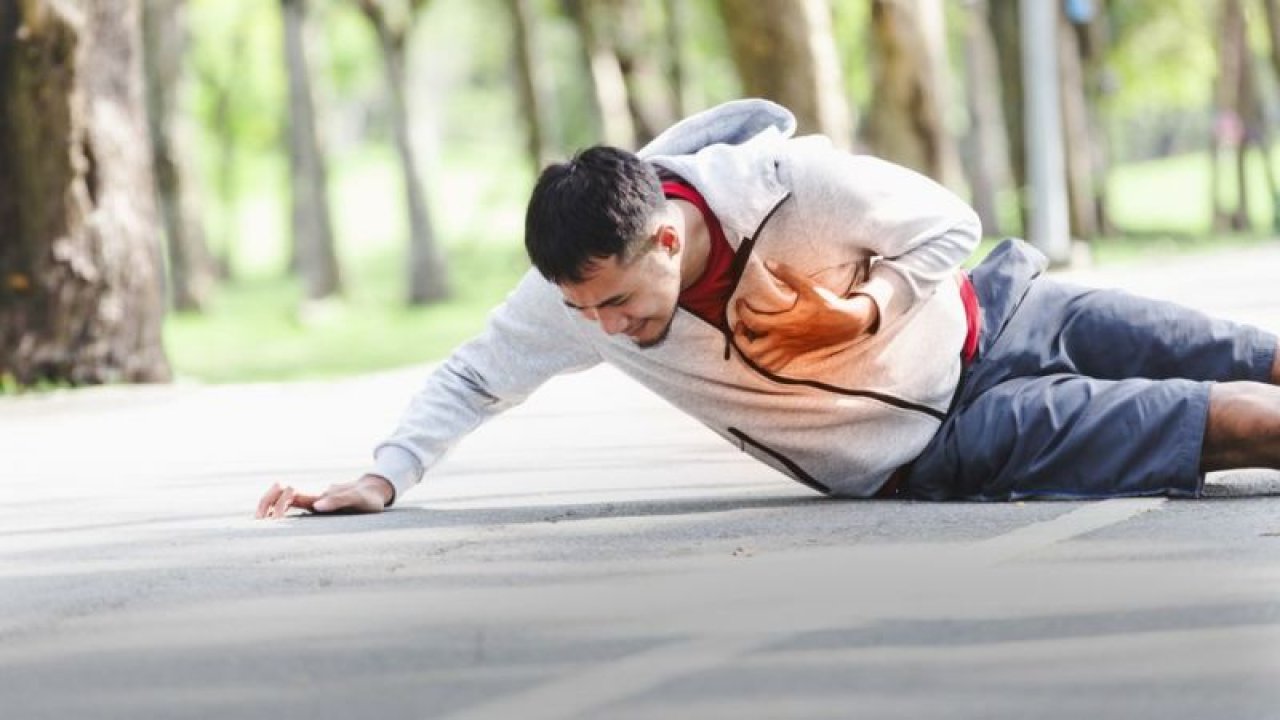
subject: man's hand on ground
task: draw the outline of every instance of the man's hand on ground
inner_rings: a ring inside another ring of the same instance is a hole
[[[380,513],[392,499],[394,491],[389,482],[378,475],[366,475],[354,482],[332,485],[320,495],[303,494],[288,486],[273,484],[259,502],[255,517],[259,519],[268,518],[282,518],[292,508],[298,508],[319,514],[341,512],[348,513]]]

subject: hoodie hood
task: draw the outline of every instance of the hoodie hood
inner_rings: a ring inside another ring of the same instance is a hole
[[[637,153],[641,157],[679,176],[697,188],[726,229],[732,232],[730,242],[736,246],[741,238],[751,236],[764,219],[789,192],[779,179],[776,161],[785,143],[796,131],[796,119],[789,110],[766,99],[745,99],[726,103],[689,117],[666,130]]]
[[[775,131],[783,138],[792,136],[796,128],[796,119],[789,110],[771,101],[760,99],[743,99],[725,103],[686,118],[661,133],[638,152],[641,157],[688,155],[714,144],[743,145],[763,132]]]

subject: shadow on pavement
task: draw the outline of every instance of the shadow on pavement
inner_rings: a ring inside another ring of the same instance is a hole
[[[512,507],[445,508],[430,506],[403,506],[379,515],[319,515],[311,514],[291,516],[292,528],[303,528],[335,533],[390,530],[395,529],[490,525],[494,526],[568,522],[599,519],[677,516],[720,513],[744,510],[797,507],[821,503],[846,502],[822,497],[796,497],[729,498],[709,496],[704,498],[695,498],[531,505]]]

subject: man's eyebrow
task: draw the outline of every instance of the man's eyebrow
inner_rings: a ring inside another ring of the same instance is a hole
[[[621,304],[629,297],[626,293],[613,296],[595,305],[589,306],[578,306],[566,298],[562,298],[563,304],[571,309],[577,310],[596,309],[603,307],[614,306]]]

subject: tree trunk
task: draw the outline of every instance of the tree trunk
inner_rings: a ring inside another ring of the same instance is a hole
[[[644,5],[638,0],[609,0],[604,6],[610,21],[606,26],[612,29],[611,42],[618,55],[627,93],[628,105],[637,133],[637,143],[643,145],[678,119],[670,102],[670,93],[662,67],[660,53],[664,45],[651,26]]]
[[[1064,136],[1070,233],[1073,238],[1092,240],[1097,233],[1094,202],[1093,169],[1094,150],[1090,131],[1081,52],[1075,29],[1062,12],[1059,12],[1058,29],[1059,84]]]
[[[1092,19],[1080,34],[1084,67],[1087,115],[1092,143],[1093,213],[1096,229],[1100,234],[1111,235],[1116,234],[1108,210],[1108,183],[1111,161],[1110,141],[1103,114],[1103,103],[1108,83],[1106,61],[1111,46],[1108,0],[1096,0],[1095,13]]]
[[[1247,146],[1248,120],[1241,111],[1246,102],[1244,98],[1249,52],[1243,7],[1240,0],[1224,0],[1221,8],[1218,37],[1219,71],[1214,90],[1215,105],[1214,150],[1211,156],[1216,164],[1222,147],[1233,152],[1236,175],[1237,201],[1234,210],[1224,209],[1218,185],[1212,188],[1215,209],[1213,223],[1215,229],[1246,230],[1249,225],[1247,181],[1245,155]],[[1214,179],[1221,179],[1222,175],[1215,166]]]
[[[529,0],[506,0],[510,16],[514,41],[513,55],[520,100],[521,113],[526,125],[528,153],[535,175],[545,166],[554,160],[555,154],[548,136],[546,118],[552,104],[548,98],[548,90],[542,62],[537,51],[538,43],[535,15]]]
[[[565,0],[565,4],[579,32],[590,74],[594,98],[599,115],[601,136],[604,143],[621,148],[634,148],[636,144],[636,130],[629,106],[625,79],[617,52],[604,38],[598,28],[597,15],[593,7],[600,0]]]
[[[1269,41],[1269,55],[1276,77],[1280,79],[1280,0],[1263,0],[1264,7],[1267,20]]]
[[[667,51],[667,84],[669,88],[674,115],[678,118],[684,118],[688,113],[689,104],[686,96],[686,67],[684,59],[684,25],[686,21],[683,11],[685,5],[682,0],[663,0],[664,35]]]
[[[872,0],[873,97],[867,125],[868,142],[877,154],[926,174],[951,187],[959,186],[959,161],[955,143],[946,126],[944,113],[947,106],[943,38],[941,25],[942,8],[938,0]]]
[[[846,97],[832,27],[830,6],[826,0],[720,0],[720,8],[727,27],[730,50],[741,77],[745,94],[773,99],[795,112],[800,133],[824,133],[839,147],[848,148],[853,144],[854,122]]]
[[[192,148],[191,128],[179,109],[183,72],[188,43],[184,0],[147,0],[142,7],[149,131],[159,202],[167,244],[171,304],[179,310],[201,310],[207,301],[215,279],[214,267],[206,243],[201,219],[197,172],[190,154]]]
[[[1217,128],[1217,118],[1210,132],[1210,149],[1209,156],[1210,166],[1208,192],[1211,210],[1211,232],[1223,232],[1226,228],[1227,216],[1220,190],[1222,182],[1221,164],[1222,146],[1220,134]]]
[[[1246,231],[1250,229],[1251,223],[1247,171],[1247,145],[1243,143],[1238,146],[1235,157],[1236,165],[1236,176],[1238,196],[1238,202],[1235,217],[1233,217],[1231,225],[1233,230],[1240,231]]]
[[[968,137],[968,175],[973,204],[987,235],[1000,236],[1001,232],[997,209],[997,191],[1008,183],[1010,176],[999,84],[996,51],[986,19],[986,0],[976,0],[967,5],[964,30],[967,99],[970,122]]]
[[[213,104],[213,131],[218,151],[214,174],[214,186],[218,201],[218,210],[225,219],[220,225],[220,230],[215,243],[219,251],[214,259],[215,272],[219,279],[231,279],[235,264],[235,248],[238,236],[234,219],[237,214],[235,175],[237,160],[236,136],[233,121],[237,111],[236,104],[239,100],[236,83],[246,70],[248,31],[244,9],[236,17],[229,44],[225,50],[232,62],[224,72],[213,66],[204,66],[196,62],[194,66],[200,81]]]
[[[1272,140],[1271,126],[1260,88],[1255,57],[1248,45],[1247,31],[1241,51],[1241,84],[1238,111],[1244,121],[1245,131],[1245,146],[1242,153],[1251,145],[1258,151],[1264,172],[1263,176],[1271,202],[1273,227],[1280,228],[1280,193],[1270,155]],[[1241,15],[1245,12],[1242,6]]]
[[[61,3],[27,0],[0,4],[0,239],[0,374],[28,386],[45,381],[77,384],[165,381],[171,376],[160,338],[163,313],[162,266],[142,88],[141,48],[137,0],[95,0],[74,20]]]
[[[1022,72],[1019,5],[1022,0],[989,0],[989,21],[999,61],[1001,93],[1009,153],[1022,229],[1028,227],[1026,186],[1027,182],[1027,160],[1023,108],[1024,100]]]
[[[289,144],[292,208],[292,230],[297,268],[301,273],[307,298],[313,300],[325,298],[339,293],[341,285],[334,244],[327,190],[327,172],[316,129],[314,106],[304,45],[305,0],[282,0],[285,54],[288,73],[289,117]]]
[[[376,30],[383,57],[390,99],[390,119],[400,164],[409,218],[409,304],[422,305],[446,299],[450,296],[447,266],[439,247],[426,203],[424,185],[416,164],[407,104],[406,51],[409,27],[392,28],[379,4],[365,0],[360,5]],[[404,22],[412,23],[412,13]]]
[[[244,69],[247,53],[245,49],[249,32],[243,31],[237,33],[232,43],[231,49],[233,60],[229,77],[222,78],[216,92],[215,132],[218,139],[217,188],[223,212],[233,219],[238,213],[238,198],[236,193],[235,172],[238,161],[236,136],[233,123],[236,99],[234,80]],[[235,266],[235,246],[239,239],[234,222],[225,223],[221,246],[222,250],[218,259],[219,273],[222,278],[231,279]]]

